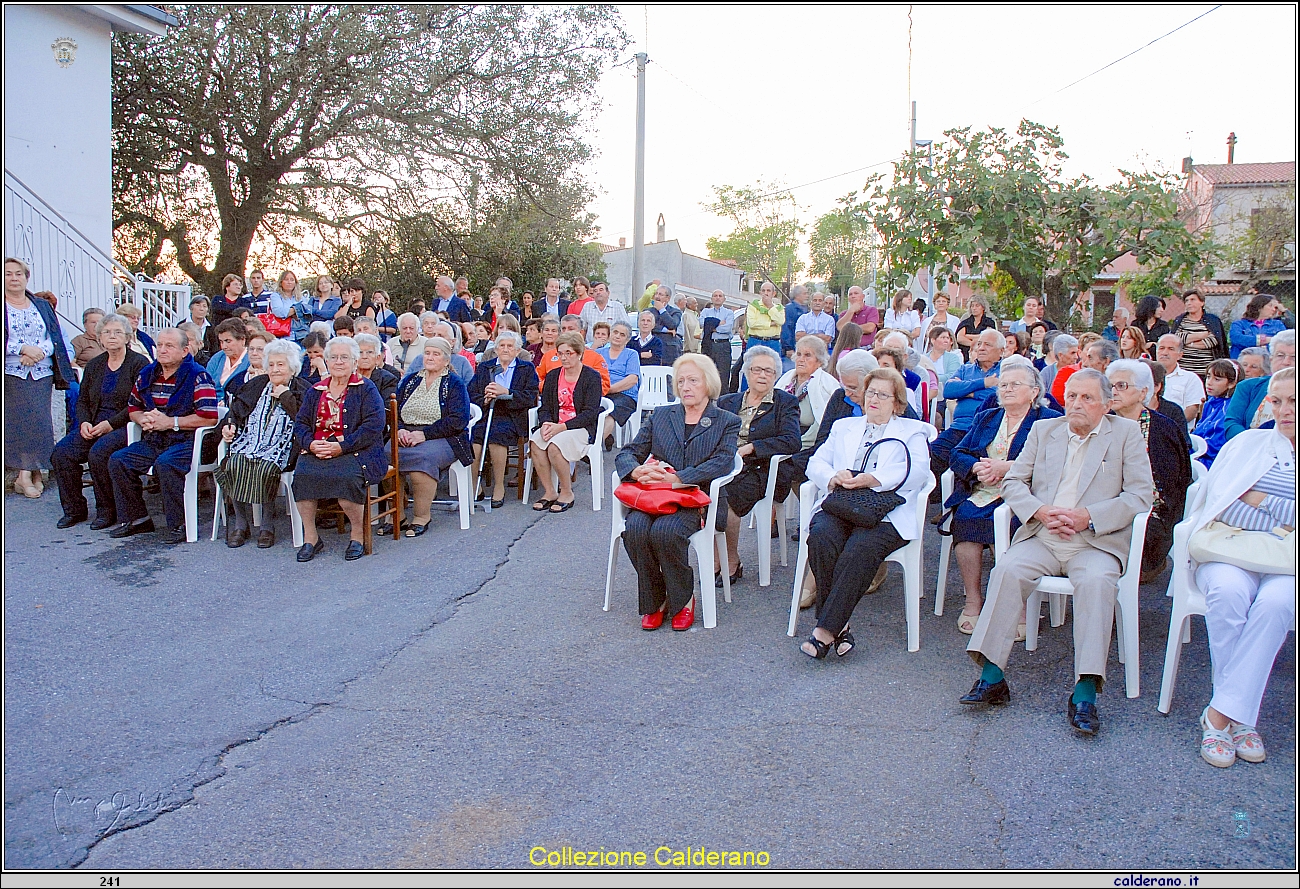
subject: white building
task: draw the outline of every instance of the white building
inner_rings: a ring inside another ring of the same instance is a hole
[[[728,297],[728,303],[736,307],[743,305],[747,299],[742,292],[743,271],[735,266],[684,253],[676,239],[645,244],[644,255],[643,281],[635,282],[631,281],[632,247],[607,249],[602,256],[606,265],[607,285],[612,296],[631,308],[642,295],[648,282],[657,279],[675,290],[682,286],[707,293],[720,288]]]
[[[112,37],[115,30],[161,36],[178,20],[154,6],[139,5],[4,5],[4,254],[21,258],[32,266],[31,290],[55,292],[65,325],[80,329],[82,308],[92,305],[107,307],[113,303],[114,283],[134,286],[129,274],[112,263]]]

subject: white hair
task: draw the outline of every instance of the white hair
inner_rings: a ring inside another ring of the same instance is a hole
[[[769,347],[761,345],[756,345],[750,347],[745,353],[741,373],[748,377],[750,366],[755,358],[767,358],[772,362],[777,376],[781,375],[782,363],[780,355],[774,350]]]
[[[1015,371],[1024,375],[1028,383],[1037,389],[1037,394],[1031,403],[1031,407],[1040,407],[1045,404],[1044,391],[1044,386],[1041,375],[1029,359],[1020,355],[1012,355],[1002,360],[999,372],[999,377],[1005,376],[1008,372]],[[999,390],[997,398],[1001,405],[1001,393]]]
[[[359,333],[353,338],[358,347],[358,356],[361,345],[367,345],[374,349],[377,355],[382,355],[383,344],[379,337],[373,334],[367,333]]]
[[[399,327],[408,320],[408,319],[416,324],[418,329],[420,322],[420,317],[411,312],[405,312],[397,317],[397,326]]]
[[[1273,336],[1268,345],[1269,355],[1275,355],[1278,347],[1282,345],[1289,345],[1294,349],[1296,342],[1296,330],[1285,330]]]
[[[854,376],[860,379],[870,372],[880,367],[874,356],[868,351],[864,349],[855,349],[844,353],[840,357],[834,370],[841,380],[846,373]]]
[[[318,320],[312,322],[309,328],[309,332],[314,333],[320,333],[329,338],[333,336],[334,329],[331,322]]]
[[[1061,334],[1054,339],[1051,347],[1053,356],[1060,356],[1079,345],[1078,339],[1071,335],[1067,334]]]
[[[1137,388],[1145,390],[1143,401],[1149,400],[1155,390],[1155,383],[1150,367],[1140,360],[1130,359],[1118,359],[1108,365],[1105,375],[1107,379],[1113,386],[1115,375],[1119,373],[1127,373],[1131,375],[1134,384]]]
[[[512,341],[517,347],[522,348],[522,341],[519,335],[512,330],[502,329],[497,332],[494,344],[498,345],[503,341]]]
[[[268,358],[274,355],[281,355],[286,359],[292,375],[296,376],[300,373],[302,364],[302,349],[290,339],[276,339],[266,345],[263,354],[264,366]]]
[[[343,346],[347,351],[354,363],[359,359],[360,348],[355,338],[344,336],[336,336],[329,341],[324,348],[324,357],[330,357],[331,351],[339,346]]]

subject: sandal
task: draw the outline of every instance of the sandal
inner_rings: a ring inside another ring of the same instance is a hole
[[[971,615],[963,611],[959,615],[957,623],[957,628],[960,633],[966,635],[972,635],[979,617],[978,613]]]
[[[1235,746],[1231,734],[1231,724],[1223,729],[1216,729],[1208,720],[1208,705],[1200,718],[1200,725],[1203,733],[1200,748],[1202,758],[1211,765],[1220,768],[1228,768],[1235,762],[1236,756]]]
[[[855,646],[855,639],[847,624],[834,641],[836,656],[843,657],[852,651]]]
[[[532,507],[533,511],[536,511],[540,512],[549,510],[552,505],[558,501],[555,500],[539,499]]]
[[[1021,622],[1017,627],[1017,633],[1014,642],[1022,642],[1026,641],[1027,633],[1027,625]]]
[[[570,509],[574,506],[576,499],[565,503],[558,501],[553,501],[549,508],[549,512],[554,513],[561,513]]]
[[[1231,721],[1228,729],[1234,746],[1237,758],[1250,763],[1259,763],[1265,760],[1266,755],[1262,739],[1254,727]]]
[[[813,633],[806,642],[801,645],[800,650],[807,655],[815,659],[825,659],[831,648],[834,643],[827,643],[820,641]],[[805,646],[812,644],[814,651],[810,652]]]

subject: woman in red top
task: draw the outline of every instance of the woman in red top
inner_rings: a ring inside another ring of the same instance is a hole
[[[537,511],[563,512],[572,507],[575,499],[571,487],[571,475],[568,464],[580,460],[594,441],[601,408],[602,385],[599,373],[583,363],[584,343],[581,334],[567,332],[560,335],[556,346],[561,366],[548,373],[543,384],[538,415],[539,425],[530,436],[531,456],[543,485],[543,497],[532,507]],[[557,494],[553,473],[559,476],[559,489]]]

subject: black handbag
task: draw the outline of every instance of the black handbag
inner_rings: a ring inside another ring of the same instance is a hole
[[[872,451],[885,441],[894,441],[903,445],[907,460],[907,471],[902,480],[890,490],[876,491],[869,488],[846,489],[839,486],[828,493],[822,502],[821,509],[831,515],[853,526],[870,529],[875,528],[892,511],[906,501],[897,492],[910,476],[912,467],[910,455],[905,442],[895,438],[885,438],[872,443],[868,447],[857,475],[864,474]]]

